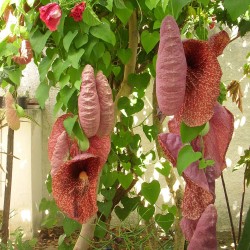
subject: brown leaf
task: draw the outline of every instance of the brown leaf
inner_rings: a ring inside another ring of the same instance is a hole
[[[236,80],[234,80],[228,85],[227,90],[228,92],[230,97],[232,97],[232,101],[235,102],[240,111],[243,113],[242,101],[243,95],[241,88],[240,82]]]

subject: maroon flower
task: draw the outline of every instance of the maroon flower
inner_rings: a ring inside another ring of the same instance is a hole
[[[84,223],[90,218],[97,212],[97,193],[96,191],[98,180],[100,166],[100,162],[99,157],[89,153],[85,153],[75,157],[71,160],[62,165],[55,174],[52,179],[52,192],[57,205],[67,216],[79,222],[80,223]]]
[[[28,40],[22,40],[21,44],[21,48],[19,50],[20,56],[15,56],[13,57],[13,61],[20,65],[24,65],[29,63],[33,57],[33,55],[30,43]]]
[[[77,22],[83,21],[82,20],[82,15],[86,7],[86,3],[85,2],[81,2],[83,3],[76,4],[72,10],[71,9],[70,17],[74,17],[72,18]]]
[[[60,20],[62,13],[60,7],[57,3],[50,3],[46,5],[39,8],[40,16],[40,18],[46,25],[51,31],[53,31],[57,30],[57,28],[60,22]]]

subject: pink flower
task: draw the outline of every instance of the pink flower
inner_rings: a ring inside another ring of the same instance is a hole
[[[62,13],[60,7],[57,3],[50,3],[46,5],[39,8],[40,13],[40,17],[41,19],[51,31],[53,31],[57,30],[57,28],[60,22],[60,20]]]
[[[83,21],[82,20],[82,15],[86,7],[86,3],[85,2],[81,2],[83,3],[76,4],[72,10],[71,11],[70,17],[74,17],[72,18],[77,22]]]

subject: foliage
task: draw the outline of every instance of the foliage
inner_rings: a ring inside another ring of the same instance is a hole
[[[16,249],[23,250],[32,250],[36,244],[38,239],[34,238],[30,240],[23,240],[23,232],[21,228],[19,227],[12,233],[11,234],[11,235],[14,239],[14,241],[10,240],[8,240],[7,246],[2,243],[0,243],[1,249],[6,250],[12,250]]]
[[[8,27],[2,17],[0,25],[7,33],[1,33],[0,46],[0,83],[2,88],[15,93],[20,85],[20,81],[25,65],[18,65],[11,59],[18,54],[22,39],[29,39],[33,52],[33,57],[39,71],[40,83],[36,91],[36,96],[42,109],[44,108],[51,89],[56,88],[58,91],[54,108],[54,116],[60,111],[73,113],[73,117],[66,120],[64,125],[69,135],[77,139],[82,150],[88,148],[88,142],[79,125],[77,99],[80,89],[82,68],[87,64],[91,64],[96,71],[102,70],[109,80],[120,116],[111,137],[112,141],[111,151],[108,160],[103,169],[99,187],[100,200],[98,204],[99,212],[99,222],[96,227],[95,236],[102,239],[108,230],[111,214],[113,210],[122,222],[134,211],[138,213],[140,220],[147,221],[154,220],[167,234],[174,220],[174,214],[169,210],[160,209],[156,212],[158,198],[162,187],[157,180],[145,181],[144,174],[149,163],[153,163],[157,161],[154,149],[146,150],[142,147],[142,135],[136,132],[136,128],[140,128],[150,142],[155,142],[158,132],[157,127],[149,122],[150,116],[140,120],[138,113],[142,111],[145,106],[145,94],[150,84],[150,79],[155,77],[157,52],[157,47],[160,37],[159,31],[161,22],[166,15],[173,15],[181,29],[181,33],[184,38],[197,38],[205,41],[212,26],[216,24],[219,28],[225,25],[231,27],[236,24],[239,28],[239,34],[243,36],[249,29],[249,18],[246,12],[249,6],[249,1],[217,1],[199,0],[195,1],[187,0],[176,1],[172,0],[126,0],[88,0],[81,21],[77,23],[70,15],[70,11],[78,1],[59,0],[58,3],[62,10],[62,16],[57,30],[52,32],[46,26],[39,17],[39,7],[48,4],[48,0],[32,1],[15,0],[12,4],[14,16],[18,17],[16,24]],[[206,133],[206,125],[199,127],[191,128],[182,123],[181,130],[182,141],[186,144],[179,153],[177,167],[180,175],[191,162],[199,160],[201,169],[213,164],[212,160],[204,161],[203,152],[194,152],[190,145],[191,141],[199,136],[202,144],[202,138]],[[65,237],[70,237],[75,230],[79,229],[79,225],[65,217],[58,209],[54,201],[43,199],[39,207],[40,211],[46,212],[42,226],[51,227],[58,223],[64,224],[65,234],[60,237],[59,242],[62,250],[65,243]],[[135,58],[129,43],[129,21],[133,12],[137,12],[138,26],[138,41]],[[124,81],[127,67],[133,59],[136,59],[135,72],[127,75],[127,83],[130,89],[129,95],[118,95]],[[155,169],[164,176],[169,176],[170,163],[162,163],[162,168]],[[0,6],[1,17],[10,1],[4,0]],[[225,98],[225,88],[221,84],[221,93],[219,101],[223,102]],[[139,179],[141,183],[141,190],[138,194],[134,188]],[[47,182],[49,193],[51,192],[50,176]],[[13,43],[9,42],[11,36],[15,38]],[[152,114],[151,107],[148,113]]]
[[[243,231],[242,236],[239,242],[239,244],[237,250],[249,250],[250,248],[250,241],[249,237],[250,225],[250,209],[249,207],[247,214],[245,222],[245,225]]]

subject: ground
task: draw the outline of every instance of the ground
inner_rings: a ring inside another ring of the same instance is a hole
[[[60,227],[55,227],[52,229],[45,229],[41,230],[38,236],[38,242],[35,248],[37,250],[57,250],[58,248],[58,239],[61,234],[63,234],[63,229]],[[218,250],[224,249],[228,249],[229,250],[234,249],[232,246],[232,240],[231,233],[229,232],[219,232],[217,233],[218,239]],[[118,245],[114,243],[115,244],[115,248],[107,248],[109,247],[101,248],[103,247],[94,248],[92,249],[96,249],[117,250],[131,250],[131,248],[129,249],[123,246],[119,247]],[[159,248],[159,250],[162,249],[168,249],[166,248]]]

